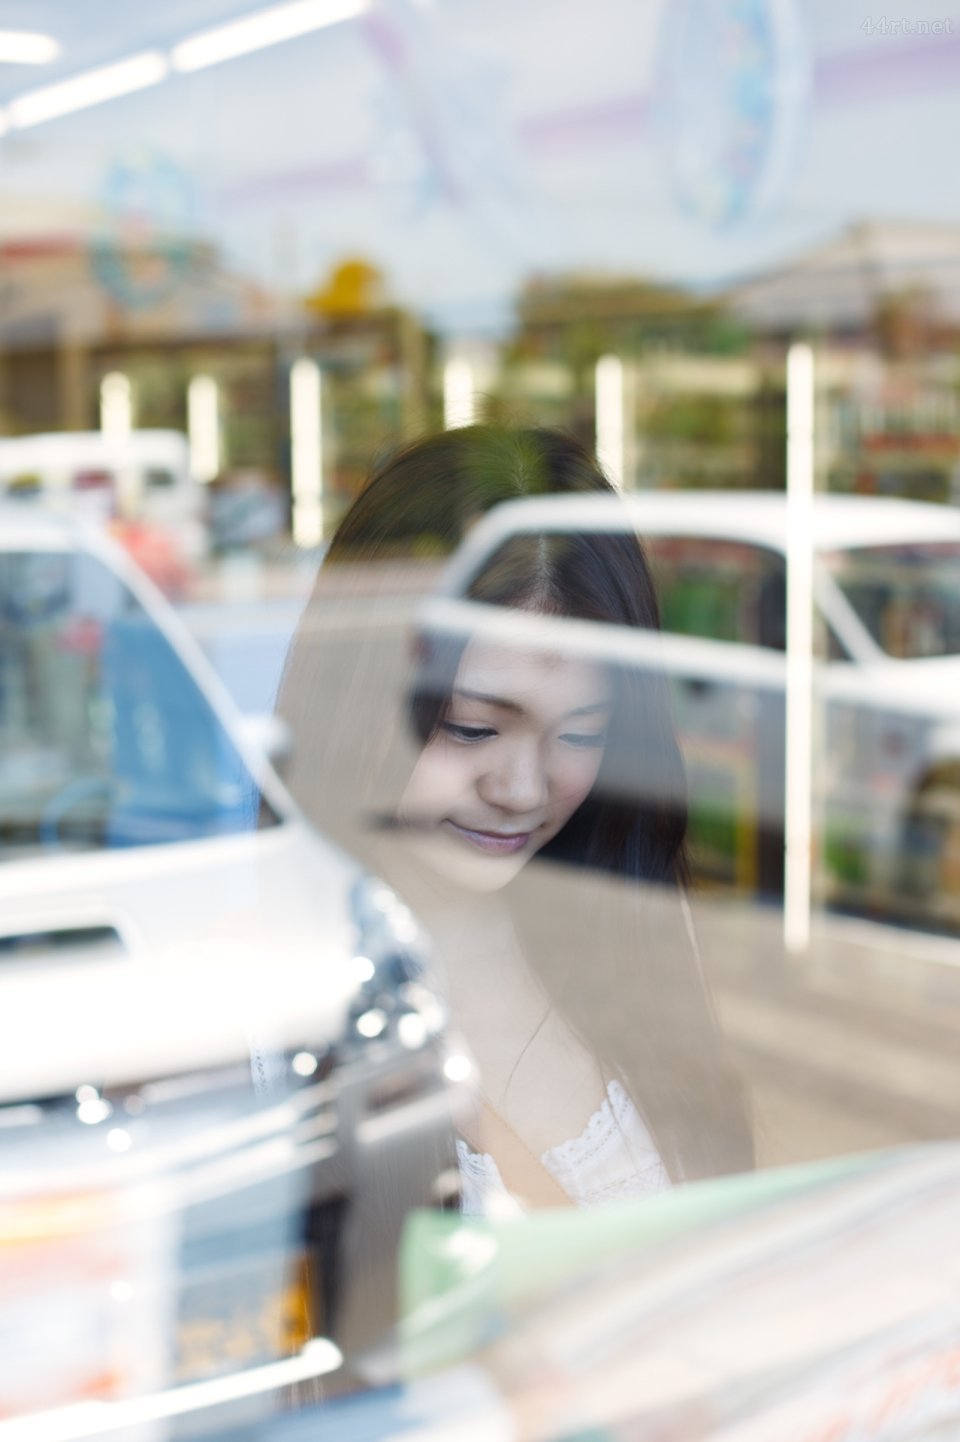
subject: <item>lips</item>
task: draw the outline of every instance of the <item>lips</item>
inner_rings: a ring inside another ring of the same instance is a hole
[[[476,830],[462,826],[448,819],[445,824],[454,834],[477,849],[491,855],[511,855],[522,851],[530,841],[533,832],[511,833],[492,832]]]

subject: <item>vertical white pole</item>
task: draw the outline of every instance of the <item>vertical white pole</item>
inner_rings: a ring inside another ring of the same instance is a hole
[[[132,462],[129,443],[133,428],[133,390],[129,376],[120,372],[110,372],[103,376],[100,386],[100,429],[105,439],[112,443],[113,465],[115,471],[117,515],[124,520],[136,518],[142,497],[142,484],[139,470]]]
[[[324,533],[324,489],[322,421],[322,378],[318,363],[307,357],[301,357],[292,365],[290,381],[292,499],[292,529],[294,542],[300,547],[312,547],[321,543]]]
[[[187,393],[188,435],[191,470],[196,478],[204,484],[214,480],[220,471],[221,463],[219,421],[219,399],[217,382],[210,376],[196,375],[190,380]]]
[[[623,489],[625,468],[625,432],[624,371],[622,359],[614,355],[600,357],[596,365],[595,378],[596,451],[598,460],[613,484],[619,489]]]
[[[112,372],[103,376],[100,386],[100,427],[103,434],[111,439],[126,440],[132,431],[132,389],[129,377],[121,372]]]
[[[814,489],[814,367],[811,346],[797,342],[790,347],[787,357],[787,570],[784,945],[792,954],[804,951],[809,943],[811,920],[813,692],[813,511]]]
[[[445,363],[443,373],[443,391],[444,425],[446,429],[472,425],[476,418],[476,393],[473,369],[469,361],[462,357],[450,357]]]

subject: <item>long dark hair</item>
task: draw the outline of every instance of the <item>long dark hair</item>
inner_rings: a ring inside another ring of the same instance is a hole
[[[528,962],[550,1000],[596,1058],[606,1076],[621,1079],[649,1125],[669,1172],[678,1179],[743,1169],[752,1162],[752,1148],[736,1081],[727,1063],[703,981],[686,898],[689,875],[684,843],[687,819],[684,767],[672,720],[669,690],[661,672],[616,663],[610,668],[614,705],[598,779],[590,795],[558,835],[525,868],[504,892]],[[337,531],[318,583],[318,597],[350,566],[395,556],[401,546],[451,551],[474,519],[501,501],[544,494],[616,494],[593,459],[574,439],[556,430],[477,426],[446,432],[409,446],[379,467]],[[513,537],[482,569],[468,591],[473,600],[544,616],[659,630],[656,594],[641,544],[626,526],[607,532]],[[408,722],[391,739],[407,749],[392,793],[368,809],[383,822],[393,813],[401,775],[442,722],[466,638],[426,634],[417,636],[397,701]],[[371,749],[361,743],[356,715],[346,715],[327,749],[341,784],[351,756],[359,788],[390,767],[382,734]],[[307,674],[295,643],[286,674],[281,707],[300,733],[309,722],[301,705]],[[355,812],[345,840],[354,851],[364,847]],[[379,680],[378,666],[366,667],[365,687]],[[329,829],[336,807],[316,818]]]
[[[558,860],[599,869],[629,880],[682,886],[689,880],[685,843],[687,816],[685,771],[672,720],[670,697],[662,671],[625,664],[607,664],[614,701],[599,774],[591,794],[559,834],[539,854],[541,860]],[[465,592],[470,600],[548,617],[579,620],[657,631],[660,619],[653,584],[640,542],[631,531],[513,536],[486,564]],[[464,643],[422,635],[418,644],[430,682],[416,686],[411,699],[411,717],[421,743],[427,744],[444,718]],[[557,640],[563,649],[562,626]]]

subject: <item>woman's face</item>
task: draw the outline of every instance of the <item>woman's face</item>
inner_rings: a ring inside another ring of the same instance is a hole
[[[473,890],[496,890],[509,882],[535,853],[556,836],[590,792],[599,771],[611,709],[611,692],[603,670],[590,662],[536,650],[520,650],[477,641],[467,645],[457,673],[448,714],[421,753],[402,798],[400,817],[417,841],[418,854],[446,879]]]

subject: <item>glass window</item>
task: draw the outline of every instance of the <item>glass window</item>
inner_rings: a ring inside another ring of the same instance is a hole
[[[170,490],[176,485],[177,478],[170,469],[158,467],[147,467],[144,472],[144,483],[147,490]]]
[[[658,585],[664,631],[711,640],[757,645],[782,650],[785,645],[785,569],[782,557],[771,551],[749,544],[710,538],[660,536],[646,539],[645,545]]]
[[[186,840],[239,831],[276,819],[262,808],[253,778],[171,642],[121,580],[96,559],[84,552],[0,552],[0,851],[8,858],[37,850],[102,849]]]
[[[502,1432],[745,1435],[776,1439],[911,1430],[906,1407],[956,1362],[954,1323],[922,1308],[908,1318],[891,1246],[861,1250],[862,1287],[837,1278],[852,1215],[886,1216],[911,1280],[925,1244],[934,1298],[951,1238],[952,1162],[923,1153],[915,1193],[867,1199],[867,1180],[900,1160],[856,1161],[857,1184],[822,1236],[824,1339],[813,1356],[811,1240],[831,1187],[760,1226],[753,1198],[786,1198],[806,1164],[960,1133],[960,658],[960,333],[960,207],[951,183],[960,113],[960,0],[926,0],[887,13],[825,0],[462,0],[15,0],[0,19],[0,534],[0,1017],[0,1155],[15,1136],[24,1164],[0,1169],[0,1417],[135,1397],[167,1398],[177,1439],[277,1432],[322,1394],[328,1434],[458,1430],[455,1378],[489,1376]],[[425,1310],[455,1377],[413,1362],[417,1382],[363,1417],[361,1387],[393,1377],[398,1298],[418,1268],[397,1250],[407,1211],[454,1200],[495,1219],[560,1198],[576,1203],[494,1255],[477,1219],[443,1219],[421,1259]],[[87,1268],[78,1283],[45,1206],[74,1226],[61,1185],[89,1197],[106,1160],[111,1189],[190,1200],[108,1254],[76,1235]],[[807,588],[783,502],[810,488],[818,511],[811,666],[787,658],[786,605]],[[195,1183],[171,1163],[150,1102],[139,1120],[120,1091],[141,1067],[145,1031],[157,1040],[150,1079],[179,1098],[170,1126],[210,1172]],[[211,1152],[204,1090],[227,1048],[259,1110],[255,1126]],[[588,1210],[615,1196],[638,1204],[616,1296],[585,1303],[586,1227],[611,1267],[620,1221]],[[437,960],[438,999],[378,992],[415,931]],[[185,1379],[252,1388],[246,1369],[267,1361],[274,1393],[183,1416]],[[173,605],[242,715],[238,724],[156,594],[116,561],[118,544]],[[282,1192],[289,1257],[269,1282],[255,1235]],[[471,1136],[470,1111],[438,1104],[448,1082],[490,1102],[493,1136]],[[753,1167],[778,1172],[692,1197],[646,1192]],[[585,1136],[587,1167],[531,1179],[524,1162],[576,1155]],[[866,1335],[838,1327],[843,1304],[891,1348],[865,1359]],[[148,1006],[146,972],[169,1001],[182,963],[187,1005]],[[282,771],[283,788],[243,762],[248,741]],[[37,530],[49,506],[83,530]],[[813,1389],[788,1416],[788,1378]],[[724,1225],[696,1238],[719,1196]],[[608,1112],[611,1149],[593,1145]]]
[[[900,660],[960,654],[960,545],[945,541],[840,550],[824,558],[835,578],[873,638],[887,654]]]

